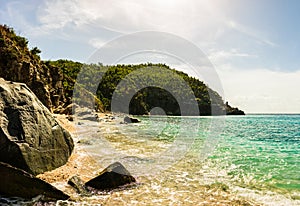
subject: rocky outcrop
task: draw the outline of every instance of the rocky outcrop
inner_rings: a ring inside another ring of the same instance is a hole
[[[135,182],[137,181],[135,179],[122,164],[118,162],[115,162],[102,171],[98,176],[84,184],[88,187],[90,187],[99,190],[110,190],[115,189],[121,186]]]
[[[60,69],[46,62],[42,62],[38,54],[40,51],[36,48],[29,50],[27,46],[28,42],[25,38],[16,35],[12,29],[6,26],[0,25],[0,77],[10,81],[21,82],[26,84],[36,95],[45,106],[52,111],[60,105],[68,104],[68,100],[66,97],[62,81],[64,77]]]
[[[44,196],[41,198],[45,201],[64,200],[69,199],[69,196],[47,183],[20,169],[13,167],[8,164],[0,162],[0,194],[9,197],[21,197],[26,199],[30,199],[40,195]]]
[[[72,152],[74,146],[73,141],[69,133],[59,125],[50,112],[38,99],[25,84],[9,82],[0,78],[0,161],[8,163],[15,167],[20,168],[34,175],[54,169],[65,164]]]
[[[225,104],[226,111],[226,115],[245,115],[244,111],[243,111],[237,108],[233,107],[231,107],[228,103],[227,101]]]

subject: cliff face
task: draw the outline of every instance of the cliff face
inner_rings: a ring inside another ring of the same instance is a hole
[[[66,102],[63,85],[62,86],[63,75],[59,68],[43,63],[40,59],[39,55],[40,51],[36,47],[31,50],[29,50],[27,46],[28,42],[25,38],[16,35],[12,29],[4,25],[0,25],[0,77],[10,81],[26,83],[27,85],[36,95],[45,106],[52,111],[60,105]]]

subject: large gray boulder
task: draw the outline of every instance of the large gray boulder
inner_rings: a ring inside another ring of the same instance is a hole
[[[74,146],[73,141],[69,133],[59,125],[50,112],[37,98],[25,84],[5,81],[4,79],[0,78],[0,161],[8,163],[16,167],[35,175],[54,169],[65,164],[72,152]]]

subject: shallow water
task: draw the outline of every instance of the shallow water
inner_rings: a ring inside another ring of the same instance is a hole
[[[247,201],[268,205],[300,205],[300,145],[300,115],[248,115],[246,116],[208,117],[138,117],[143,121],[138,124],[121,124],[118,118],[115,122],[102,123],[100,128],[95,125],[95,131],[89,130],[89,143],[83,147],[97,161],[103,165],[107,165],[115,161],[119,161],[126,166],[131,173],[138,179],[141,185],[132,190],[114,193],[117,197],[111,198],[111,204],[118,201],[133,205],[162,204],[173,204],[184,205],[205,203],[207,199],[206,195],[211,195],[217,197],[214,204],[235,204],[234,202],[228,203],[229,199],[241,197]],[[212,186],[225,187],[230,193],[219,194],[220,190],[206,189]],[[78,138],[86,138],[79,135]]]

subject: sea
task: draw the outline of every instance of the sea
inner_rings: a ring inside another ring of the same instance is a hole
[[[110,120],[104,119],[97,122],[78,120],[77,132],[74,138],[80,143],[79,147],[98,164],[102,164],[103,168],[116,161],[121,162],[137,180],[137,183],[125,188],[105,193],[96,194],[90,197],[79,197],[69,201],[61,201],[55,204],[60,205],[273,205],[300,205],[300,114],[262,114],[239,116],[193,117],[149,116],[138,116],[140,123],[126,124],[122,122],[122,115],[115,114]]]

